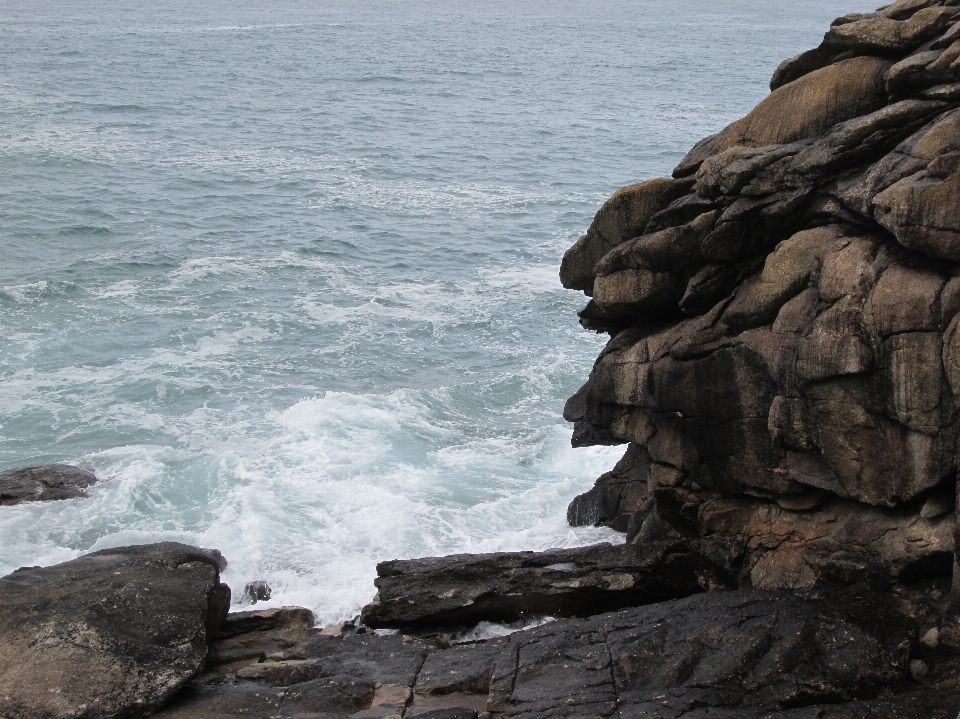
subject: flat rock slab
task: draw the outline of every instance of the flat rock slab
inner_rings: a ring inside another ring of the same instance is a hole
[[[902,615],[851,617],[840,610],[778,592],[720,592],[579,620],[563,620],[514,635],[500,656],[490,691],[488,710],[506,717],[646,717],[652,719],[724,717],[750,719],[796,707],[873,698],[885,687],[897,687],[905,675],[914,630]]]
[[[86,497],[85,488],[97,482],[97,477],[91,472],[68,464],[49,464],[45,465],[18,468],[0,472],[0,505],[12,505],[32,501],[43,501]]]
[[[7,719],[97,719],[146,717],[165,704],[204,666],[209,639],[215,634],[229,607],[230,589],[218,581],[223,559],[218,553],[171,542],[99,551],[53,567],[22,568],[0,580],[0,717]]]
[[[375,635],[313,636],[285,650],[268,653],[225,676],[212,667],[177,698],[157,719],[365,719],[377,717],[469,719],[485,712],[491,717],[535,719],[615,716],[625,719],[882,719],[914,717],[955,717],[960,709],[957,694],[914,685],[914,694],[894,695],[909,685],[906,673],[917,634],[915,624],[901,613],[863,603],[854,611],[828,593],[809,600],[784,592],[741,591],[711,593],[580,619],[564,619],[498,639],[450,646],[437,639]],[[254,638],[266,619],[276,624],[274,631],[298,620],[289,610],[270,618],[245,617],[231,630],[235,639],[245,622]],[[263,634],[264,647],[276,640]]]
[[[406,627],[474,624],[481,621],[512,621],[531,616],[585,616],[621,608],[688,596],[716,583],[716,568],[710,566],[702,554],[692,551],[689,542],[680,538],[649,542],[641,546],[600,544],[582,548],[531,552],[453,555],[446,557],[390,561],[378,564],[377,597],[363,609],[361,620],[370,627]]]

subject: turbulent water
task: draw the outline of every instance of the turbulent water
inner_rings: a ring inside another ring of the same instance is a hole
[[[575,313],[585,300],[559,287],[558,260],[618,186],[668,173],[693,142],[741,115],[761,99],[778,60],[815,45],[833,16],[873,7],[862,0],[645,0],[629,2],[450,2],[382,1],[183,3],[0,2],[0,469],[63,460],[93,469],[104,480],[84,499],[0,508],[0,576],[22,565],[49,564],[111,546],[171,539],[220,548],[231,562],[224,576],[237,599],[246,581],[264,578],[275,590],[271,603],[312,606],[323,623],[351,617],[372,597],[376,561],[451,552],[538,549],[615,538],[603,529],[570,530],[564,508],[620,455],[618,448],[571,450],[561,404],[583,382],[604,339],[579,329]]]

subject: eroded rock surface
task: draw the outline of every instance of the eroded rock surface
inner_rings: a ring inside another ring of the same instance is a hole
[[[7,719],[96,719],[145,717],[161,707],[203,667],[210,642],[229,608],[230,589],[218,581],[223,559],[218,552],[171,543],[103,550],[48,568],[23,568],[0,580],[0,717]]]
[[[565,417],[575,425],[573,445],[628,443],[623,461],[569,508],[572,524],[604,523],[623,531],[653,491],[670,490],[691,506],[696,535],[735,538],[748,548],[747,571],[757,586],[790,587],[812,583],[844,564],[904,576],[942,576],[952,543],[957,465],[960,369],[960,7],[952,2],[902,0],[871,14],[837,19],[820,47],[780,65],[770,93],[750,114],[694,147],[670,177],[622,189],[600,211],[589,231],[564,257],[561,281],[593,298],[580,315],[583,326],[612,334],[585,386],[567,402]]]
[[[11,505],[23,502],[68,499],[87,496],[84,490],[98,480],[93,473],[71,465],[61,464],[49,464],[12,469],[0,472],[0,505]]]

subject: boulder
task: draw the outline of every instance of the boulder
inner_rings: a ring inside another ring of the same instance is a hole
[[[885,76],[892,63],[877,57],[858,57],[839,62],[812,72],[775,90],[744,118],[735,122],[716,135],[699,144],[683,159],[674,172],[674,177],[684,177],[696,171],[704,160],[735,146],[759,147],[791,143],[807,138],[819,136],[836,124],[880,109],[886,102]]]
[[[161,707],[203,668],[211,640],[226,615],[230,600],[230,589],[218,580],[224,562],[219,552],[170,543],[103,550],[56,566],[23,568],[0,580],[0,717],[11,719],[96,719],[146,717]]]
[[[561,283],[566,288],[580,290],[592,295],[595,274],[594,266],[608,252],[623,242],[642,234],[651,218],[680,194],[682,183],[666,179],[658,179],[622,188],[615,193],[599,211],[587,232],[577,243],[566,252],[561,263],[560,275]]]
[[[0,473],[0,505],[14,505],[22,502],[56,500],[86,497],[85,489],[98,481],[93,473],[75,466],[64,464],[48,464],[7,470]]]

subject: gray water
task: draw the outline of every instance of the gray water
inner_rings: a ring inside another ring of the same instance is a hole
[[[103,480],[86,499],[0,508],[0,576],[22,565],[50,564],[106,547],[171,539],[220,548],[231,562],[224,576],[237,597],[246,581],[265,578],[276,590],[271,604],[309,605],[324,623],[351,617],[372,597],[376,561],[442,553],[570,546],[617,537],[602,529],[571,530],[563,521],[566,504],[616,461],[622,448],[571,450],[561,404],[584,380],[605,339],[579,329],[575,315],[585,298],[558,286],[558,262],[607,196],[624,184],[667,174],[693,143],[749,110],[762,96],[778,61],[816,44],[834,16],[873,7],[862,0],[650,0],[615,2],[165,2],[0,2],[0,468],[63,460],[94,469]]]

